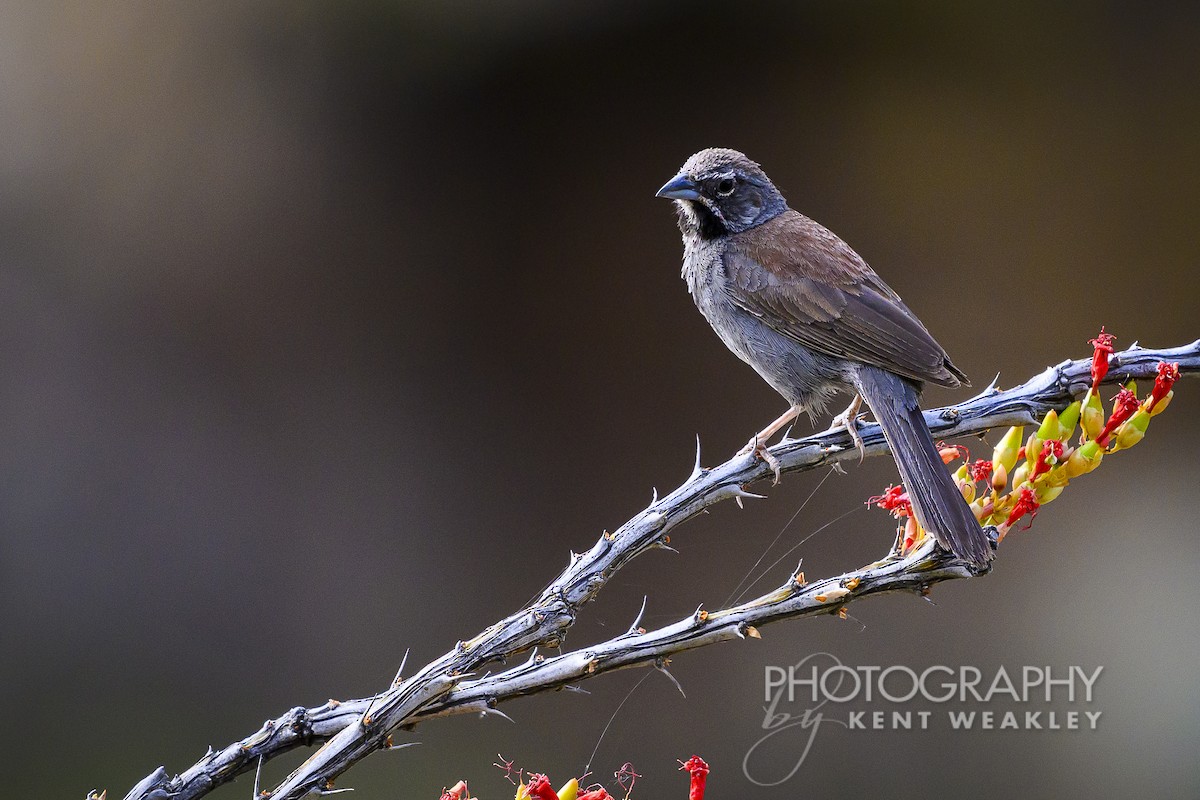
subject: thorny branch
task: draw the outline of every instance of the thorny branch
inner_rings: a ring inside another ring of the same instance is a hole
[[[614,533],[605,533],[586,554],[572,554],[569,564],[532,604],[484,630],[403,680],[400,676],[375,697],[308,708],[295,707],[248,737],[221,750],[209,752],[194,765],[172,779],[162,766],[132,789],[125,800],[191,800],[289,750],[321,741],[326,743],[268,795],[274,800],[331,792],[334,779],[370,752],[394,748],[392,732],[432,718],[465,712],[494,713],[500,701],[564,686],[610,670],[648,665],[664,669],[666,656],[720,641],[758,635],[757,626],[787,618],[839,612],[848,602],[871,594],[901,590],[922,592],[938,581],[980,574],[936,547],[932,540],[903,558],[895,555],[856,571],[808,584],[798,575],[771,592],[746,603],[713,612],[700,611],[674,624],[645,633],[636,620],[627,633],[602,643],[551,658],[535,655],[523,664],[474,679],[470,674],[489,662],[503,662],[523,650],[561,645],[580,608],[594,597],[622,566],[649,549],[665,548],[669,531],[708,507],[727,498],[754,497],[744,487],[774,476],[770,467],[752,455],[739,455],[712,469],[701,468],[698,450],[694,471],[678,489],[653,502]],[[1030,424],[1051,409],[1061,409],[1090,386],[1090,358],[1050,367],[1024,384],[1002,392],[994,385],[964,403],[924,414],[935,438],[948,438],[982,433],[994,427]],[[799,472],[859,457],[844,429],[786,441],[770,448],[783,473]],[[1200,374],[1199,342],[1160,351],[1135,346],[1113,355],[1106,384],[1153,377],[1159,361],[1178,362],[1181,374]],[[877,424],[859,428],[867,456],[888,452]]]

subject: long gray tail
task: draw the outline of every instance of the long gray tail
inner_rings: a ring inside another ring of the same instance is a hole
[[[971,510],[957,488],[938,452],[918,406],[918,387],[908,380],[873,366],[863,366],[858,371],[856,385],[880,425],[893,455],[919,524],[934,535],[940,545],[960,559],[979,566],[986,564],[992,557],[990,543]]]

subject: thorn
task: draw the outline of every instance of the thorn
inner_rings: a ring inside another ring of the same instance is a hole
[[[319,788],[311,790],[316,794],[322,796],[354,791],[354,789],[350,787],[334,789],[321,789]]]
[[[655,666],[657,670],[666,676],[675,686],[683,697],[686,699],[686,695],[679,681],[661,664],[656,664]]]
[[[660,539],[653,546],[658,549],[662,549],[673,553],[680,554],[678,550],[665,543],[664,541]]]
[[[530,658],[526,664],[526,666],[531,666],[538,662],[538,656],[537,647],[535,646],[532,651]]]
[[[762,640],[762,636],[756,627],[751,625],[746,625],[746,636]]]
[[[735,497],[753,499],[766,499],[766,496],[750,492],[746,490],[741,486],[735,484],[730,490],[734,495]]]
[[[999,371],[988,385],[977,394],[965,402],[970,402],[981,399],[999,392],[998,384],[1000,376]]]
[[[706,621],[709,615],[707,611],[703,607],[702,603],[696,610],[693,615],[693,620],[700,622]]]
[[[627,630],[626,635],[630,635],[636,633],[640,633],[645,632],[639,627],[646,609],[648,596],[644,595],[641,607],[629,629]]]
[[[689,477],[687,482],[690,482],[703,475],[704,471],[701,465],[701,449],[699,436],[697,433],[696,438],[696,453],[693,471]]]
[[[264,756],[260,754],[257,764],[252,796],[253,800],[257,800],[260,796],[260,783],[261,771],[264,760]]]
[[[1135,341],[1126,349],[1131,350],[1141,349],[1140,346],[1139,342],[1135,340]]]
[[[422,742],[409,742],[397,745],[395,744],[390,744],[391,739],[389,735],[389,744],[384,749],[385,752],[400,750],[410,747],[420,745]]]
[[[406,648],[405,654],[393,680],[392,685],[397,686],[401,683],[402,679],[401,676],[407,661],[411,648]]]
[[[567,684],[562,687],[565,690],[587,695],[591,695],[591,692],[579,686]]]
[[[481,717],[485,717],[489,715],[494,715],[499,716],[515,724],[515,720],[503,712],[495,708],[485,707],[480,714]]]
[[[370,715],[374,704],[379,697],[379,693],[372,696],[370,702],[360,718],[360,722],[364,728],[370,725],[372,721]]]
[[[652,487],[652,498],[651,505],[657,502],[658,498],[658,493],[656,487]]]

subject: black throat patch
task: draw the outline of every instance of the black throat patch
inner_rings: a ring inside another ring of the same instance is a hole
[[[696,201],[685,201],[687,208],[681,202],[677,208],[679,228],[685,233],[695,233],[702,239],[709,240],[727,236],[729,232],[722,220],[713,213],[704,203]]]

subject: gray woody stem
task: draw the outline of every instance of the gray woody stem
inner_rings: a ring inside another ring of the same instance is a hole
[[[328,741],[269,794],[272,800],[288,800],[332,790],[332,780],[369,753],[393,747],[391,732],[431,718],[472,711],[490,713],[499,701],[560,687],[610,670],[651,664],[661,668],[668,655],[723,640],[757,634],[756,626],[787,618],[834,613],[851,600],[891,590],[923,591],[938,581],[977,574],[929,542],[903,559],[895,554],[860,570],[803,585],[794,580],[748,603],[710,613],[701,611],[670,626],[644,633],[637,626],[609,641],[552,658],[533,657],[525,664],[472,680],[469,672],[537,646],[560,646],[579,609],[594,597],[618,569],[646,550],[663,547],[669,531],[720,500],[751,495],[743,487],[773,477],[770,467],[752,455],[737,456],[712,469],[701,468],[698,455],[694,472],[677,490],[654,502],[612,534],[605,533],[586,554],[573,554],[567,567],[532,604],[484,630],[405,679],[399,677],[376,697],[290,710],[245,739],[206,756],[174,779],[161,767],[132,789],[125,800],[190,800],[284,752],[322,740]],[[1051,409],[1061,409],[1090,386],[1090,358],[1051,367],[1020,386],[1004,391],[991,387],[963,404],[926,412],[926,421],[937,439],[982,433],[994,427],[1031,424]],[[844,429],[782,442],[771,449],[783,473],[798,472],[858,457]],[[1161,351],[1134,347],[1113,355],[1106,384],[1153,377],[1159,361],[1178,362],[1183,374],[1200,374],[1199,342]],[[888,452],[877,425],[860,427],[867,456]]]

